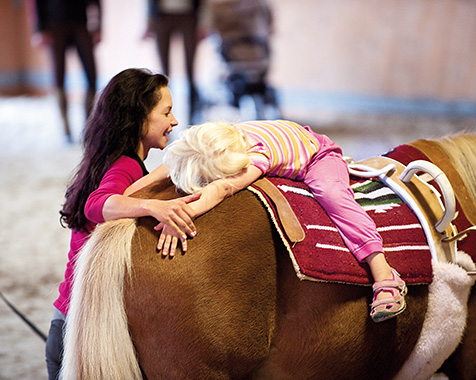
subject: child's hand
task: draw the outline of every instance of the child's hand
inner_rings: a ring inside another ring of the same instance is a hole
[[[175,254],[179,239],[182,245],[182,251],[185,253],[187,250],[187,236],[184,234],[177,236],[173,228],[167,225],[161,223],[162,229],[161,235],[160,235],[157,247],[158,251],[162,250],[162,255],[165,256],[170,255],[172,258]]]

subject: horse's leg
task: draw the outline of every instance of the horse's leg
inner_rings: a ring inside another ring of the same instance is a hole
[[[463,338],[461,343],[456,350],[444,364],[441,370],[443,372],[452,380],[476,380],[476,365],[475,363],[476,353],[476,289],[473,285],[473,288],[469,298],[468,307],[468,314],[467,323]]]
[[[152,229],[154,221],[143,219],[133,242],[133,266],[132,281],[126,289],[126,303],[130,329],[142,368],[149,379],[242,379],[249,373],[268,355],[272,332],[275,326],[276,290],[276,260],[273,234],[267,214],[253,194],[246,191],[238,193],[209,212],[196,220],[198,236],[189,241],[189,251],[184,255],[178,254],[172,259],[163,257],[156,251],[157,235]]]
[[[303,281],[298,280],[288,258],[283,257],[278,266],[279,270],[278,307],[277,325],[269,357],[255,374],[256,379],[292,380],[307,379],[391,379],[409,356],[416,342],[423,323],[426,310],[428,291],[428,286],[412,286],[407,297],[408,311],[394,319],[377,324],[373,322],[369,316],[369,304],[371,303],[372,291],[370,287]]]

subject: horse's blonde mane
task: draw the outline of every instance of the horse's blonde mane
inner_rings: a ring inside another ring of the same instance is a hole
[[[123,293],[124,275],[131,272],[131,243],[136,227],[136,219],[122,219],[99,225],[78,255],[69,312],[66,321],[65,346],[62,373],[62,380],[95,380],[104,379],[127,380],[143,379],[141,373],[128,329]]]
[[[457,134],[443,137],[433,140],[447,155],[450,161],[458,172],[466,186],[474,202],[476,203],[476,132],[464,132]]]

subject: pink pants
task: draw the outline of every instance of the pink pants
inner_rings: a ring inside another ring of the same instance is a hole
[[[347,165],[343,159],[341,148],[325,135],[314,134],[320,143],[320,149],[309,164],[303,181],[311,190],[315,198],[323,208],[335,225],[348,249],[352,252],[359,262],[363,261],[366,257],[375,252],[383,252],[382,239],[377,231],[375,223],[354,199],[354,194],[349,185],[349,175]]]

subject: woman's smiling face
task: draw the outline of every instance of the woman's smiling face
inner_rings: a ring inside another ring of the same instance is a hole
[[[168,87],[162,87],[160,90],[160,100],[150,113],[147,119],[145,127],[147,132],[141,142],[143,149],[144,158],[146,157],[149,150],[153,148],[164,149],[168,142],[168,135],[178,123],[172,112],[172,106],[173,106],[171,93]]]

